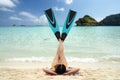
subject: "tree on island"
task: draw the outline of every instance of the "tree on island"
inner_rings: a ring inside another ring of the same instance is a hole
[[[116,14],[108,16],[101,21],[100,20],[100,24],[107,26],[120,26],[120,14]]]
[[[99,24],[96,20],[88,15],[86,15],[82,18],[80,18],[75,22],[77,26],[98,26]]]

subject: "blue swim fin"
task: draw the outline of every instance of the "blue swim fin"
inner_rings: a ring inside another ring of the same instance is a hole
[[[61,40],[64,41],[68,34],[72,26],[72,24],[75,18],[76,14],[76,12],[72,10],[70,10],[68,14],[67,18],[64,24],[62,32]]]
[[[60,38],[60,32],[59,27],[57,23],[53,12],[51,8],[46,10],[45,9],[45,14],[48,20],[50,27],[55,35],[58,41]]]

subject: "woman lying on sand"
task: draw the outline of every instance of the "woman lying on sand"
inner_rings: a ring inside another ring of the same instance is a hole
[[[64,52],[63,43],[61,39],[59,39],[59,44],[56,56],[55,57],[52,64],[52,68],[48,69],[50,68],[46,68],[42,70],[48,74],[54,75],[61,74],[66,75],[70,74],[74,74],[78,72],[80,70],[77,68],[72,68],[67,66],[67,62],[63,52]]]

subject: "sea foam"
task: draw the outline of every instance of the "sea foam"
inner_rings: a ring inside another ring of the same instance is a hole
[[[91,63],[98,62],[104,62],[102,61],[106,62],[104,61],[115,62],[120,62],[120,56],[118,55],[112,55],[110,56],[105,56],[97,58],[87,58],[73,57],[66,57],[68,63],[69,62],[82,62],[87,63],[87,62]],[[34,56],[30,57],[19,57],[9,58],[4,61],[13,61],[26,62],[52,62],[54,58],[55,57],[37,57]]]
[[[52,57],[19,57],[17,58],[11,58],[4,60],[7,61],[14,61],[27,62],[52,62],[54,58]],[[68,62],[97,62],[97,60],[93,58],[84,58],[72,57],[68,57],[66,58]]]

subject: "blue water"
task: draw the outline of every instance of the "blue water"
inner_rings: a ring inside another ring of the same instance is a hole
[[[58,42],[56,38],[48,26],[43,26],[39,27],[35,26],[29,27],[20,27],[18,26],[14,27],[10,26],[12,27],[0,27],[0,61],[13,60],[19,60],[23,61],[27,60],[31,61],[34,60],[39,61],[52,60],[52,59],[55,55],[57,50]],[[75,61],[73,60],[77,61],[81,60],[82,61],[86,60],[87,61],[110,61],[115,61],[120,62],[120,27],[114,27],[116,26],[108,27],[107,26],[101,27],[76,27],[74,26],[71,30],[64,43],[64,52],[68,60]],[[62,32],[62,27],[60,29]]]

